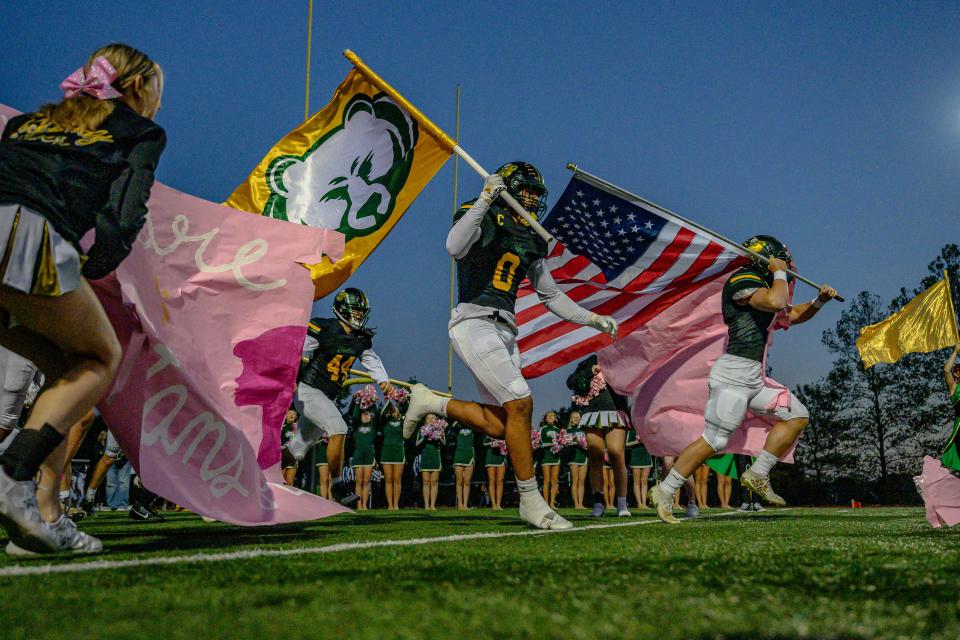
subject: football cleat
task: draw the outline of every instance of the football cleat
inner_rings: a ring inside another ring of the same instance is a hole
[[[432,406],[436,397],[424,384],[417,384],[412,387],[409,399],[409,403],[404,417],[402,434],[404,439],[408,439],[412,437],[416,431],[419,421],[428,413],[435,412]]]
[[[58,521],[48,525],[56,541],[56,546],[52,551],[56,553],[87,554],[100,553],[103,549],[102,542],[95,537],[78,530],[74,522],[65,516],[61,516]],[[27,557],[40,555],[36,552],[22,547],[11,540],[6,547],[6,553],[13,557]]]
[[[350,508],[354,507],[359,502],[360,498],[357,494],[352,491],[342,482],[336,482],[331,485],[330,491],[332,499],[343,506]]]
[[[19,548],[29,551],[41,553],[56,552],[60,543],[58,537],[48,524],[42,520],[35,499],[36,486],[33,481],[17,481],[8,476],[4,470],[0,467],[0,523],[6,530],[11,542]]]
[[[547,530],[565,530],[574,529],[573,524],[561,516],[548,505],[539,494],[536,495],[541,499],[532,498],[525,500],[521,498],[519,509],[520,519],[536,528]]]
[[[695,519],[699,517],[700,513],[699,507],[693,503],[688,503],[685,509],[685,517],[688,519]]]
[[[741,485],[745,487],[751,491],[767,504],[781,507],[786,506],[785,500],[774,492],[770,484],[768,476],[761,476],[748,468],[740,478]]]
[[[594,504],[591,513],[591,517],[599,518],[605,516],[606,508],[605,504],[599,502]]]
[[[679,520],[673,515],[673,496],[665,493],[658,483],[648,493],[648,501],[652,507],[656,509],[658,517],[664,522],[670,524],[678,524]]]
[[[300,432],[296,431],[291,439],[287,442],[287,452],[291,454],[298,462],[303,460],[310,448],[310,445],[304,441]]]

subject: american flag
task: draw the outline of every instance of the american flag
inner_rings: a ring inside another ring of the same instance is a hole
[[[609,190],[602,183],[582,174],[577,173],[544,221],[544,226],[558,240],[551,247],[546,263],[559,287],[574,301],[597,314],[614,316],[619,325],[619,336],[625,336],[695,289],[739,267],[743,259],[721,242],[655,205]],[[610,343],[610,338],[594,329],[569,323],[551,314],[539,300],[528,280],[520,288],[516,311],[524,375],[529,378],[536,377],[597,351]]]

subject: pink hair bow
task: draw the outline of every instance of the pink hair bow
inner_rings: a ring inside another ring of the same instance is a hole
[[[67,77],[60,85],[65,97],[70,98],[76,97],[82,93],[88,94],[101,100],[121,97],[120,93],[111,84],[117,77],[116,70],[104,56],[100,56],[95,59],[86,72],[84,67],[79,68]]]

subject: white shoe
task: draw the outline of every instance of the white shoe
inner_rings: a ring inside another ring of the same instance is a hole
[[[404,439],[408,439],[413,436],[420,420],[427,414],[433,412],[432,406],[437,397],[424,384],[417,384],[412,387],[409,399],[409,403],[404,417],[402,434]]]
[[[54,552],[78,554],[93,554],[102,552],[103,548],[102,542],[93,536],[78,530],[74,522],[64,515],[56,522],[48,525],[50,529],[57,538],[57,547]],[[27,557],[40,555],[36,552],[23,548],[11,541],[6,545],[6,553],[13,557]]]
[[[688,503],[685,510],[685,515],[687,519],[694,519],[699,517],[699,508],[696,504]]]
[[[670,524],[679,524],[679,520],[673,515],[673,495],[667,495],[657,483],[648,493],[648,502],[656,509],[658,517],[664,522]]]
[[[630,517],[633,515],[632,514],[627,508],[623,508],[618,510],[617,515],[619,517]]]
[[[11,542],[23,549],[39,553],[50,553],[58,550],[58,538],[49,525],[42,520],[35,499],[36,486],[33,481],[17,481],[8,476],[4,470],[0,467],[0,523],[6,530]]]
[[[305,457],[311,446],[303,440],[302,435],[298,432],[296,432],[287,445],[287,451],[298,461],[302,461]]]
[[[762,476],[749,469],[747,469],[740,479],[741,485],[749,489],[766,503],[772,505],[780,507],[786,506],[785,500],[774,492],[770,484],[768,476]]]
[[[538,500],[533,498],[525,500],[521,498],[519,509],[519,515],[523,521],[539,529],[552,530],[568,530],[574,528],[573,524],[568,521],[551,508],[541,496],[537,494]]]

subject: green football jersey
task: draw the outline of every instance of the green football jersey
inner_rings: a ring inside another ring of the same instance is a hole
[[[532,264],[547,255],[547,244],[528,225],[517,222],[508,208],[495,203],[487,211],[481,223],[481,236],[471,247],[466,255],[457,261],[457,270],[459,302],[494,308],[513,313],[520,283],[525,279]],[[472,200],[463,204],[454,215],[454,222],[459,221],[476,201]]]
[[[775,314],[753,308],[747,304],[740,304],[734,300],[734,294],[741,291],[752,289],[768,288],[768,284],[761,273],[755,267],[745,267],[733,274],[725,283],[722,294],[722,312],[724,321],[728,327],[729,338],[726,353],[760,362],[762,360],[769,330]]]

